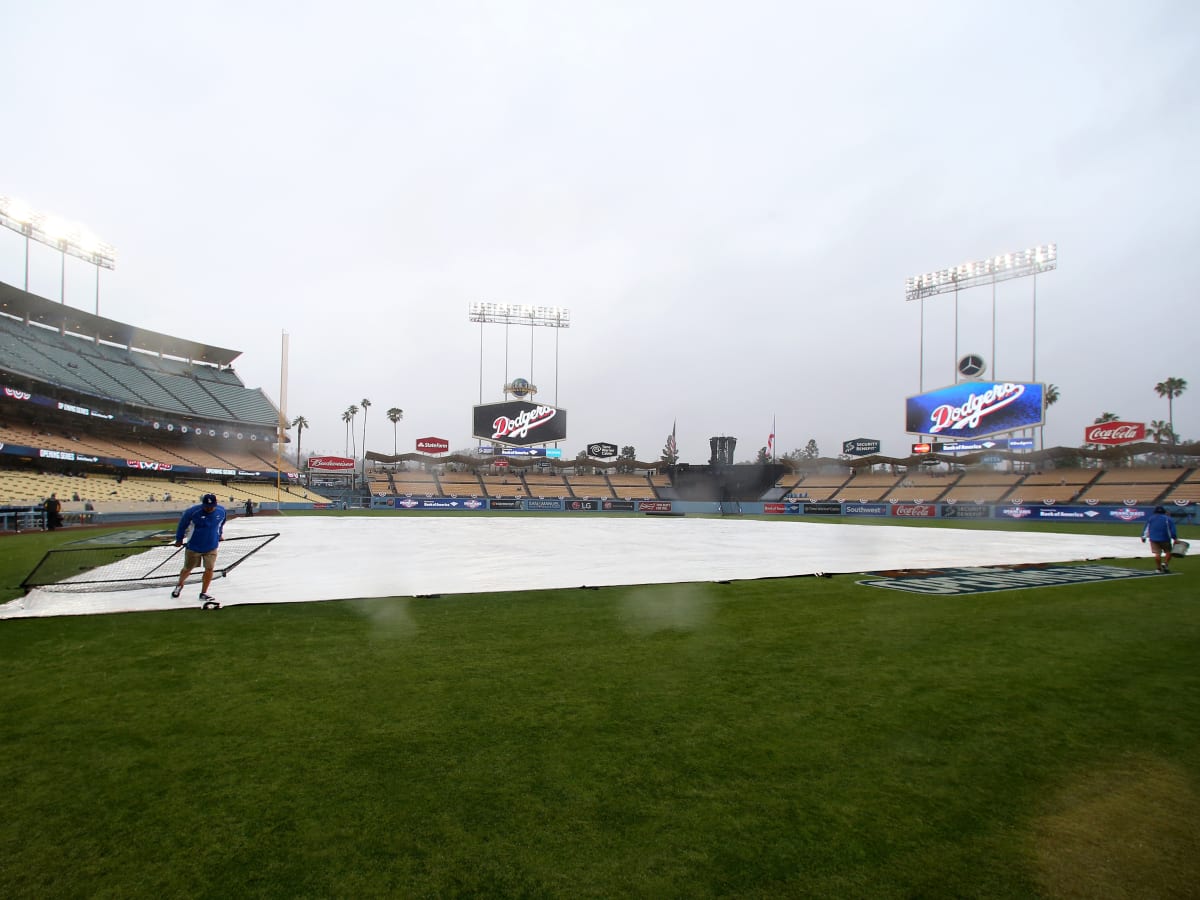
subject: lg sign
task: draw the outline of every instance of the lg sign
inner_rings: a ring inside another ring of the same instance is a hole
[[[416,440],[415,446],[417,451],[425,453],[435,454],[448,452],[450,446],[448,440],[436,437],[424,437]]]

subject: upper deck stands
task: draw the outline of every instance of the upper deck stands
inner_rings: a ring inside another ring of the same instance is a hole
[[[279,422],[279,412],[260,389],[247,389],[231,370],[170,358],[130,348],[118,347],[0,315],[0,368],[96,400],[127,404],[176,415],[274,428]]]

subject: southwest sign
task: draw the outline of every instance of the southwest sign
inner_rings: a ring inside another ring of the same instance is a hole
[[[1105,445],[1117,445],[1145,440],[1146,428],[1145,423],[1119,422],[1095,423],[1086,428],[1084,439],[1086,443]]]
[[[952,441],[969,439],[1041,425],[1044,421],[1044,385],[1040,383],[971,381],[958,384],[906,399],[906,431]]]
[[[473,436],[481,440],[513,446],[524,446],[566,440],[566,410],[545,404],[517,400],[473,406]]]

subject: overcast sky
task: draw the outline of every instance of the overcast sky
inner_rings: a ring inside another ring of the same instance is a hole
[[[6,2],[2,42],[9,74],[0,157],[0,193],[86,226],[117,249],[117,268],[100,276],[100,314],[134,325],[242,351],[234,366],[246,384],[280,400],[281,334],[291,336],[286,414],[308,419],[304,451],[344,452],[343,410],[368,398],[367,449],[392,452],[388,407],[400,407],[399,451],[428,435],[469,447],[473,404],[502,400],[504,378],[531,377],[540,399],[568,410],[567,456],[598,439],[636,447],[640,459],[657,459],[676,420],[682,461],[707,462],[712,434],[738,437],[738,460],[751,458],[776,423],[780,453],[816,441],[823,455],[836,455],[846,438],[880,438],[884,454],[907,455],[904,398],[953,382],[956,352],[980,351],[997,379],[1049,381],[1062,393],[1045,427],[1046,446],[1082,444],[1084,427],[1105,411],[1135,422],[1168,418],[1154,384],[1185,377],[1191,389],[1175,402],[1175,428],[1184,439],[1200,439],[1200,312],[1200,6],[1192,2],[891,2],[832,4],[730,2],[138,3]],[[1059,270],[1032,279],[1001,284],[994,309],[990,287],[923,303],[904,301],[906,277],[1052,241],[1058,244]],[[481,330],[467,315],[476,301],[568,307],[570,328],[508,329],[498,325]],[[60,255],[36,244],[30,251],[30,291],[60,299]],[[67,259],[65,303],[94,311],[95,268]],[[0,281],[24,285],[25,242],[0,229]]]

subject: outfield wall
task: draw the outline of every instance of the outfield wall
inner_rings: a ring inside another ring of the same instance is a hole
[[[806,516],[887,519],[927,519],[1097,522],[1131,524],[1144,521],[1153,511],[1153,506],[1062,505],[1052,504],[902,503],[845,501],[813,502],[791,501],[767,502],[722,502],[710,501],[538,498],[374,497],[371,508],[398,512],[431,510],[474,512],[485,511],[556,512],[581,514],[598,513],[638,513],[652,515],[751,515]],[[1200,503],[1172,504],[1169,511],[1172,516],[1186,523],[1195,523]]]

